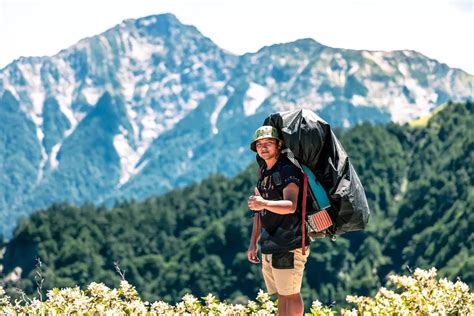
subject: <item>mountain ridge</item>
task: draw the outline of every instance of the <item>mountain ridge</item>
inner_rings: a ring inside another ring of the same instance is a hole
[[[235,175],[251,161],[253,155],[247,150],[252,131],[272,112],[304,107],[315,111],[333,125],[346,128],[365,121],[384,123],[391,121],[404,121],[429,111],[450,99],[472,98],[473,77],[413,53],[385,53],[332,49],[309,38],[265,47],[257,52],[238,56],[227,53],[198,31],[195,27],[181,24],[175,16],[169,14],[127,20],[98,35],[85,39],[49,58],[21,58],[0,71],[0,107],[10,107],[17,101],[19,110],[11,115],[20,120],[26,118],[36,127],[21,129],[28,139],[35,139],[38,152],[33,155],[21,143],[11,146],[12,133],[0,141],[0,146],[10,146],[3,152],[4,160],[20,154],[26,162],[25,171],[2,169],[5,176],[0,182],[10,189],[0,193],[0,216],[7,225],[0,229],[8,235],[18,217],[35,209],[49,205],[51,200],[81,203],[92,200],[112,204],[114,200],[124,198],[140,199],[197,181],[212,173]],[[106,93],[113,98],[103,101],[111,106],[123,106],[117,129],[110,129],[103,142],[91,142],[102,155],[120,157],[114,160],[94,159],[102,162],[97,165],[90,165],[94,154],[77,156],[71,146],[63,147],[71,136],[77,142],[89,142],[73,135],[95,135],[83,132],[81,122],[91,115]],[[31,179],[24,186],[33,189],[18,196],[14,190],[19,188],[16,178]],[[60,166],[68,160],[84,166],[81,173],[71,163],[68,168]],[[105,171],[110,169],[119,171],[119,177]],[[1,98],[7,91],[13,98]],[[99,183],[89,183],[99,175]],[[227,154],[218,148],[230,148]]]

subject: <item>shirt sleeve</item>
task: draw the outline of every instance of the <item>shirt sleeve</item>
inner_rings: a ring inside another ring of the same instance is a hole
[[[285,187],[289,184],[291,183],[295,183],[299,188],[302,182],[302,175],[300,170],[295,166],[291,164],[287,165],[283,166],[281,170],[281,176],[283,187]]]

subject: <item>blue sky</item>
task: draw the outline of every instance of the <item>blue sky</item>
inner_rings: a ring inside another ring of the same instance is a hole
[[[209,37],[220,47],[237,54],[256,51],[264,46],[309,37],[329,46],[354,49],[385,50],[411,49],[449,65],[474,74],[474,0],[288,0],[127,0],[0,0],[0,69],[20,56],[34,56],[51,55],[78,42],[82,38],[98,34],[126,19],[162,13],[174,13],[183,23],[195,25],[204,35]]]

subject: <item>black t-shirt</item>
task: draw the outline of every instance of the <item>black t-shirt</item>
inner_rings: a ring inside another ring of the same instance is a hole
[[[301,171],[284,156],[280,156],[279,160],[271,169],[267,170],[264,168],[261,176],[257,184],[257,187],[262,197],[268,200],[283,200],[283,190],[289,183],[295,183],[299,188],[299,192],[297,209],[294,213],[282,215],[266,210],[260,212],[262,227],[260,241],[263,254],[269,254],[289,251],[301,247],[301,200],[303,185],[303,177]],[[308,246],[309,242],[307,237],[306,243]]]

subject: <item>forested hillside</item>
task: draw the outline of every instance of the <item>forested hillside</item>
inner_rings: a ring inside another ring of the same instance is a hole
[[[217,175],[189,187],[141,202],[129,201],[120,203],[111,209],[85,205],[81,207],[58,205],[39,211],[21,222],[7,248],[3,261],[5,275],[18,265],[23,269],[23,279],[6,285],[7,291],[13,292],[12,287],[23,288],[28,295],[36,293],[35,258],[39,257],[43,263],[40,271],[45,280],[42,288],[84,286],[92,282],[102,282],[114,288],[119,285],[120,277],[115,271],[114,262],[118,262],[129,282],[135,285],[144,299],[176,301],[186,292],[199,296],[212,292],[221,297],[240,302],[254,296],[258,289],[264,287],[258,265],[250,265],[246,258],[251,226],[250,212],[246,208],[247,197],[252,193],[257,171],[255,163],[233,179]],[[303,285],[303,295],[307,300],[316,298],[325,303],[343,303],[347,294],[371,295],[384,282],[389,272],[403,273],[407,269],[437,267],[440,275],[454,279],[458,276],[472,288],[474,281],[474,220],[472,211],[474,203],[474,131],[472,127],[474,107],[473,102],[451,103],[431,118],[426,126],[415,128],[391,124],[386,126],[360,125],[342,133],[340,138],[359,174],[364,185],[372,212],[369,225],[365,232],[349,233],[333,241],[326,239],[313,242]]]

